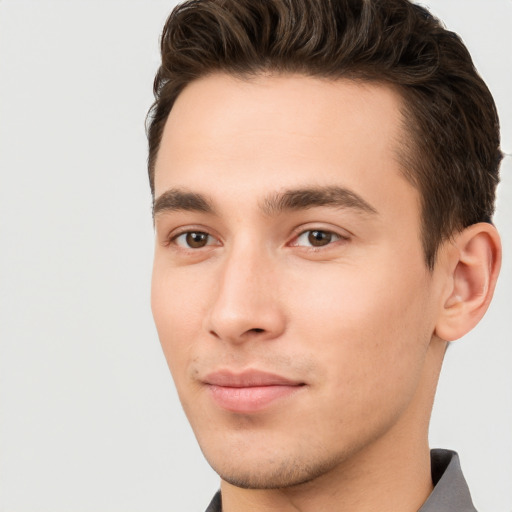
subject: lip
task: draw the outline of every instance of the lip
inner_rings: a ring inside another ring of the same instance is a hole
[[[267,408],[276,402],[287,398],[296,393],[304,387],[305,383],[272,373],[254,370],[249,370],[239,373],[226,370],[221,370],[210,374],[205,377],[204,382],[213,401],[222,408],[231,412],[242,413],[254,413]]]

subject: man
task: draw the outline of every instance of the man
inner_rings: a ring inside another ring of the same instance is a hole
[[[159,336],[183,406],[206,459],[221,477],[221,487],[207,511],[452,511],[475,511],[455,452],[428,450],[428,425],[437,382],[447,344],[468,332],[483,316],[492,297],[501,261],[500,239],[491,221],[500,160],[498,119],[491,94],[475,70],[463,42],[420,7],[403,0],[199,0],[179,5],[168,19],[162,37],[162,63],[155,80],[155,101],[149,117],[149,174],[154,203],[156,242],[151,304]]]

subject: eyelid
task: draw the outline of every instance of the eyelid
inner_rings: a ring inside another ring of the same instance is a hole
[[[316,223],[312,223],[310,224],[302,225],[294,229],[291,237],[291,241],[286,244],[296,247],[304,247],[302,246],[294,245],[294,242],[302,235],[309,232],[314,231],[319,231],[332,234],[340,238],[336,242],[340,241],[348,240],[353,237],[352,233],[351,233],[345,229],[333,226],[328,226]],[[335,242],[333,242],[321,247],[311,247],[317,249],[321,249],[324,247],[326,248],[334,244]]]
[[[312,223],[299,226],[294,229],[289,240],[286,245],[294,247],[303,247],[316,250],[326,249],[338,242],[348,240],[354,236],[348,230],[337,227],[322,225],[318,223]],[[198,249],[188,248],[179,245],[175,242],[178,237],[188,233],[204,233],[213,239],[216,243],[206,245],[205,247],[220,246],[224,244],[221,237],[213,230],[202,225],[187,225],[175,228],[169,231],[162,242],[162,245],[167,246],[173,244],[181,249],[193,251],[198,251]],[[335,235],[338,239],[329,243],[324,246],[315,247],[313,246],[309,247],[296,244],[297,239],[302,235],[312,231],[320,231]]]
[[[297,237],[295,239],[293,246],[298,247],[305,247],[309,248],[320,249],[324,247],[330,246],[339,241],[343,239],[335,233],[322,230],[306,230]],[[331,237],[325,244],[316,246],[316,245],[310,243],[304,244],[298,242],[304,237],[308,235],[313,232],[320,232],[328,235]]]
[[[207,235],[218,242],[215,244],[208,244],[204,247],[208,247],[222,245],[222,241],[220,238],[213,230],[202,225],[185,225],[173,229],[169,231],[164,240],[163,243],[165,246],[169,246],[173,244],[178,247],[185,250],[197,251],[198,249],[187,248],[179,245],[175,242],[178,237],[188,233],[203,233]]]
[[[213,246],[218,245],[215,238],[209,234],[205,232],[195,231],[187,231],[177,235],[173,237],[171,241],[177,246],[183,249],[188,250],[192,250],[196,251],[204,248]],[[188,244],[186,240],[189,234],[198,234],[206,236],[206,243],[198,247],[193,247]],[[183,242],[179,241],[183,236],[184,238]]]

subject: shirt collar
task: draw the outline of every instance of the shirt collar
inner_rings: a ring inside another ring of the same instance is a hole
[[[431,467],[433,484],[435,486],[433,491],[425,503],[418,512],[451,512],[455,510],[458,512],[477,512],[472,502],[470,492],[461,470],[460,462],[457,453],[449,450],[435,449],[431,451]]]

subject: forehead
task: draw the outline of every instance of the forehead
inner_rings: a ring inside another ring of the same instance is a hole
[[[215,74],[197,80],[188,85],[177,99],[167,120],[155,166],[155,197],[171,188],[180,187],[212,195],[222,190],[224,196],[242,197],[248,195],[268,194],[269,189],[296,188],[301,185],[314,186],[337,185],[347,187],[372,200],[385,201],[387,193],[392,198],[401,190],[410,195],[416,193],[402,175],[398,157],[404,132],[401,110],[402,100],[396,90],[386,84],[357,82],[345,79],[329,80],[296,75],[274,76],[258,76],[244,80],[223,74]]]

